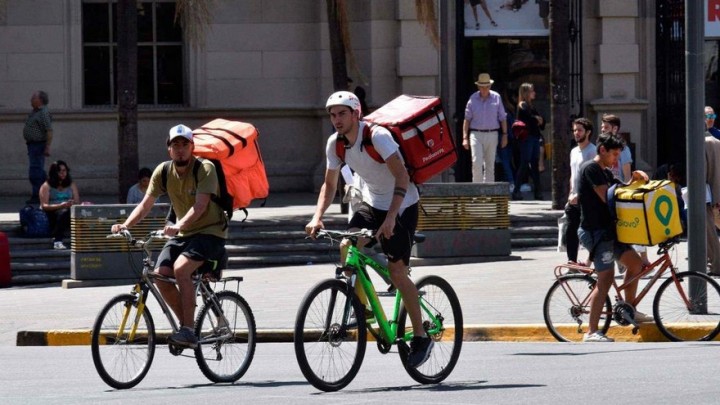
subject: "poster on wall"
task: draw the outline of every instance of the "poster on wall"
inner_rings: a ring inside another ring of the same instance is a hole
[[[469,37],[494,36],[549,36],[549,16],[550,0],[464,0],[464,36]]]
[[[709,39],[710,38],[720,38],[720,0],[705,0],[705,37]]]

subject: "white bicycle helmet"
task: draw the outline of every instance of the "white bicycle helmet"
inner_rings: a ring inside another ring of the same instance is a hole
[[[356,95],[351,92],[347,91],[339,91],[332,94],[328,99],[326,105],[326,110],[329,111],[330,107],[340,105],[346,106],[354,110],[358,111],[358,115],[362,113],[360,100],[358,99]]]

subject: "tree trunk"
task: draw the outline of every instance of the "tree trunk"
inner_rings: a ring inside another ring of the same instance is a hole
[[[118,123],[118,151],[119,161],[118,170],[119,202],[125,204],[128,190],[137,180],[139,162],[138,153],[137,109],[137,0],[119,0],[117,7],[117,82]]]
[[[333,81],[333,87],[335,91],[347,90],[348,85],[348,81],[345,44],[344,44],[342,32],[339,3],[345,0],[326,0],[329,34],[330,50],[331,54]]]
[[[552,209],[563,209],[567,201],[569,190],[570,167],[569,162],[569,148],[571,133],[569,94],[569,62],[570,58],[569,41],[569,24],[570,18],[568,0],[551,0],[550,5],[550,42],[551,86],[552,91],[551,104],[552,128]]]
[[[334,91],[348,90],[348,81],[345,45],[343,39],[340,14],[340,3],[345,0],[326,0],[331,58],[332,63],[333,85]],[[345,191],[345,183],[342,176],[340,176],[338,187],[340,198],[341,213],[346,214],[350,211],[348,204],[342,202]]]

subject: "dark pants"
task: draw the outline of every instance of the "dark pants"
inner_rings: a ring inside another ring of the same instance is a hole
[[[54,211],[46,211],[48,218],[50,227],[54,241],[62,241],[65,236],[70,230],[70,219],[71,215],[70,210],[71,209],[65,208]]]
[[[565,238],[566,248],[568,260],[573,262],[577,262],[577,259],[579,247],[579,241],[577,232],[580,225],[581,213],[579,205],[575,205],[567,204],[565,207],[565,214],[567,218],[567,228],[564,236]]]
[[[512,153],[511,148],[509,143],[505,148],[498,147],[496,154],[496,161],[500,160],[505,177],[505,179],[508,183],[515,184],[514,177],[512,166]],[[500,145],[500,143],[497,144]]]
[[[38,198],[39,193],[39,189],[46,179],[46,174],[44,169],[45,165],[45,155],[44,155],[46,144],[45,142],[40,142],[36,143],[28,143],[27,146],[29,162],[29,171],[28,169],[29,180],[32,186],[32,198]]]
[[[521,142],[520,147],[520,163],[517,174],[515,178],[515,193],[519,193],[522,180],[527,176],[528,170],[533,183],[533,189],[536,196],[539,196],[541,192],[539,168],[540,146],[540,141],[539,137],[530,135],[527,139]]]

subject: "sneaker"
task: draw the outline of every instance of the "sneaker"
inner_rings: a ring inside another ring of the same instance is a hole
[[[509,184],[509,192],[512,194],[514,192],[515,188],[514,184]]]
[[[531,190],[531,186],[527,183],[523,184],[522,184],[520,188],[520,192],[530,192]]]
[[[191,328],[184,326],[179,329],[179,331],[174,333],[168,337],[168,341],[178,346],[187,347],[193,349],[197,348],[197,338]]]
[[[635,321],[639,323],[649,323],[654,322],[654,318],[651,316],[646,314],[639,311],[635,311],[634,318]]]
[[[425,363],[429,357],[432,349],[434,345],[434,341],[428,337],[424,337],[414,336],[410,343],[410,349],[408,357],[407,364],[409,367],[416,368]]]
[[[63,242],[62,241],[55,241],[53,245],[53,249],[58,250],[64,250],[68,248],[63,244]]]
[[[597,331],[591,334],[586,333],[583,337],[583,342],[614,342],[614,339],[608,337],[600,331]]]

